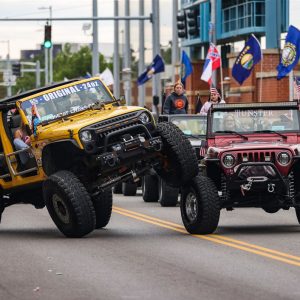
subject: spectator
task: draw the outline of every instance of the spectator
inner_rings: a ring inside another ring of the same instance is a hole
[[[200,111],[200,115],[207,115],[208,112],[212,104],[225,103],[225,101],[221,99],[221,96],[216,88],[212,87],[210,89],[210,96],[208,100],[202,107]]]
[[[184,94],[184,88],[182,82],[178,82],[174,84],[174,92],[171,93],[167,98],[164,104],[163,109],[163,113],[166,114],[186,114],[188,111],[188,101],[185,95]]]

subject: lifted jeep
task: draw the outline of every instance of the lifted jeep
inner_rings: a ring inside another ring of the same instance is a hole
[[[0,215],[7,206],[17,203],[31,203],[37,208],[42,208],[46,205],[50,215],[59,230],[67,237],[81,237],[96,229],[108,225],[112,210],[112,196],[111,187],[121,181],[131,180],[143,175],[149,168],[154,168],[161,177],[177,187],[192,179],[198,172],[197,159],[188,140],[177,127],[167,123],[156,124],[150,112],[144,108],[122,106],[122,101],[114,98],[105,85],[97,78],[69,81],[27,92],[4,100],[0,102],[0,132],[1,138],[0,171],[0,183],[2,191],[0,206]],[[21,150],[15,149],[14,131],[21,126],[31,140],[31,145]]]
[[[208,118],[207,139],[209,146],[205,160],[207,177],[197,176],[192,182],[190,186],[185,188],[181,203],[181,212],[184,225],[190,233],[211,233],[217,228],[221,207],[231,211],[236,207],[258,207],[269,213],[274,213],[281,209],[287,210],[291,207],[295,208],[297,218],[300,223],[300,147],[299,106],[298,102],[284,102],[282,103],[223,104],[215,105],[211,108]]]

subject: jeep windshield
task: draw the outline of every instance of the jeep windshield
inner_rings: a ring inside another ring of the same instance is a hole
[[[251,107],[247,108],[231,110],[213,110],[211,116],[211,133],[220,135],[221,134],[230,134],[230,132],[236,132],[241,134],[250,133],[274,133],[280,136],[284,136],[284,133],[299,131],[299,111],[296,107],[292,109],[289,107],[284,107],[267,107],[255,109]]]
[[[199,138],[200,136],[204,136],[206,135],[207,121],[206,117],[196,116],[191,117],[187,117],[184,115],[175,115],[171,117],[170,118],[170,122],[174,124],[180,128],[187,137],[192,137]]]
[[[32,115],[36,115],[39,119],[40,123],[42,123],[57,119],[92,108],[100,107],[103,105],[113,102],[114,98],[109,93],[101,82],[100,80],[93,80],[79,83],[70,86],[64,87],[63,86],[55,90],[47,92],[40,96],[32,98],[21,103],[21,107],[25,114],[30,124],[32,125]]]

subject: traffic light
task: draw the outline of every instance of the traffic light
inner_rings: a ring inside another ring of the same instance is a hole
[[[51,34],[51,25],[45,25],[44,38],[44,48],[50,48],[52,47]]]
[[[21,75],[21,64],[19,63],[15,63],[17,64],[12,64],[12,74],[18,77],[22,76]]]
[[[187,16],[188,34],[191,36],[197,36],[198,34],[198,21],[197,23],[198,16],[197,11],[194,9],[187,12]]]
[[[181,38],[187,38],[186,17],[185,13],[184,11],[177,14],[177,21],[178,37]]]

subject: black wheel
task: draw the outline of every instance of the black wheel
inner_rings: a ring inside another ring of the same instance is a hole
[[[188,182],[199,173],[197,158],[194,150],[191,145],[190,141],[188,139],[178,127],[172,123],[162,122],[157,125],[157,131],[163,142],[163,146],[162,153],[165,159],[162,167],[156,167],[155,170],[160,177],[169,184],[175,187],[179,187],[184,184]]]
[[[122,182],[118,182],[113,188],[113,193],[116,194],[122,194]]]
[[[269,206],[265,206],[267,207],[262,207],[263,210],[268,213],[272,214],[278,212],[280,208],[279,208],[275,206],[276,207]]]
[[[297,219],[299,224],[300,224],[300,208],[295,208],[296,214]]]
[[[112,194],[112,190],[110,189],[106,189],[108,190],[105,190],[99,194],[91,198],[94,206],[96,217],[96,225],[95,227],[96,229],[105,227],[109,222],[111,216],[112,210],[113,199]]]
[[[153,174],[149,175],[148,174],[144,176],[142,180],[142,188],[143,200],[146,202],[157,202],[159,198],[158,180],[158,176]]]
[[[74,174],[68,171],[59,171],[50,176],[44,181],[43,188],[43,195],[47,208],[52,219],[58,228],[65,236],[75,238],[82,237],[95,229],[96,221],[95,211],[90,197],[84,186]]]
[[[169,207],[176,206],[178,202],[179,189],[177,188],[175,188],[169,185],[163,180],[160,177],[159,179],[159,201],[162,207]]]
[[[216,229],[218,225],[220,214],[220,207],[217,189],[211,179],[203,176],[197,176],[191,181],[189,185],[184,186],[182,189],[180,205],[182,219],[185,227],[188,232],[192,234],[208,234],[213,233]]]
[[[133,182],[123,182],[122,185],[122,192],[124,196],[135,196],[137,191],[137,184]]]

